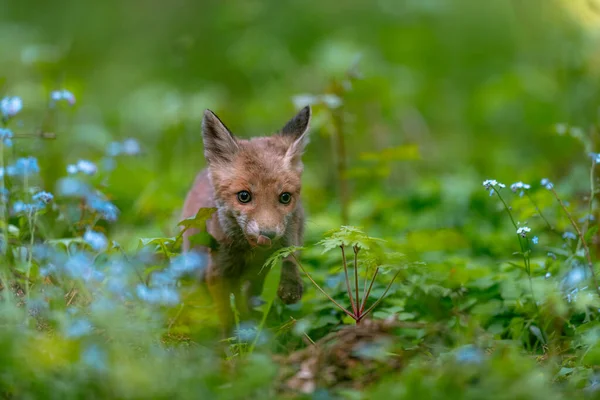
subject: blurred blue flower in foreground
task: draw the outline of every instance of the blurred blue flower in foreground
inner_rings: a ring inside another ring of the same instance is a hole
[[[563,239],[569,240],[573,240],[577,239],[577,237],[573,232],[567,231],[562,235]]]
[[[483,352],[479,349],[472,345],[467,345],[459,348],[455,350],[455,358],[457,362],[464,364],[479,364],[483,362],[484,356]]]
[[[92,344],[83,351],[81,355],[81,361],[87,366],[97,370],[105,370],[107,366],[107,357],[104,351],[96,344]]]
[[[11,147],[12,145],[13,132],[10,129],[6,128],[0,128],[0,139],[6,146]]]
[[[64,265],[65,271],[73,278],[80,278],[87,282],[92,281],[100,281],[104,279],[104,274],[94,268],[93,260],[89,254],[80,252],[71,256]]]
[[[111,157],[115,157],[121,155],[121,154],[129,156],[138,155],[141,151],[141,147],[138,141],[132,138],[128,138],[121,142],[111,142],[108,146],[106,151],[107,155]]]
[[[37,193],[32,197],[34,201],[40,202],[41,203],[46,204],[50,203],[53,199],[54,197],[51,193],[43,191]]]
[[[113,222],[118,219],[119,211],[117,207],[110,202],[102,198],[98,194],[94,194],[87,197],[87,200],[90,207],[101,215],[105,220]]]
[[[71,323],[67,328],[65,333],[67,337],[76,338],[86,335],[92,332],[92,324],[88,321],[84,319],[78,319]]]
[[[56,102],[61,101],[63,100],[68,102],[70,106],[71,105],[74,105],[76,101],[74,94],[72,92],[62,89],[64,90],[59,90],[51,92],[50,96],[53,104]]]
[[[108,240],[105,235],[100,232],[97,232],[92,230],[88,230],[83,237],[84,241],[90,245],[95,251],[101,251],[107,248],[108,244]]]
[[[79,172],[83,173],[87,175],[94,175],[97,171],[97,166],[93,162],[86,160],[80,160],[75,164],[71,164],[67,166],[67,172],[72,175]]]
[[[20,97],[12,96],[14,97],[4,97],[0,102],[0,111],[6,119],[12,117],[21,111],[23,106],[22,101]]]
[[[39,166],[36,158],[32,157],[18,158],[15,163],[6,167],[6,169],[0,167],[0,177],[6,174],[9,176],[18,176],[23,177],[35,174],[39,172]]]
[[[61,196],[70,197],[84,197],[88,195],[90,191],[90,189],[88,185],[80,180],[75,178],[68,177],[60,179],[57,183],[56,189],[56,193]]]
[[[166,286],[168,287],[149,288],[142,284],[139,284],[136,289],[137,294],[138,298],[151,304],[174,305],[179,302],[179,295],[175,288]]]

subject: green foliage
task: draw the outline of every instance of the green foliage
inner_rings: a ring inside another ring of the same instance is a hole
[[[19,95],[24,106],[16,115],[0,114],[0,398],[330,398],[557,399],[598,397],[600,354],[600,298],[595,287],[600,249],[598,199],[599,126],[598,1],[538,0],[525,1],[415,0],[277,2],[273,0],[160,4],[112,0],[89,2],[25,0],[3,2],[0,18],[0,99]],[[204,109],[211,108],[241,137],[274,132],[299,106],[313,104],[310,142],[304,157],[302,196],[307,213],[305,246],[279,249],[263,267],[270,271],[252,321],[239,321],[235,335],[222,342],[211,298],[201,280],[207,260],[180,255],[183,233],[194,228],[191,243],[212,247],[215,242],[203,227],[216,210],[202,208],[194,217],[178,221],[185,194],[203,162],[200,128]],[[287,306],[276,297],[281,259],[296,257],[306,279],[301,303]],[[355,333],[375,322],[396,320],[397,326],[384,332]],[[37,157],[40,172],[17,173],[29,155]],[[480,184],[491,177],[507,185],[490,195]],[[97,171],[66,173],[81,160],[93,162]],[[41,206],[33,198],[46,189],[55,198]],[[71,92],[77,101],[53,99],[62,88]],[[512,191],[510,183],[523,180],[531,187]],[[367,319],[355,322],[371,308]]]

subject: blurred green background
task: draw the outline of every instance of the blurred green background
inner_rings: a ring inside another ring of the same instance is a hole
[[[485,195],[480,183],[491,176],[502,181],[535,180],[546,175],[556,180],[575,173],[570,165],[583,154],[578,142],[555,134],[556,122],[586,128],[597,121],[598,85],[597,27],[600,16],[596,1],[510,0],[253,1],[89,1],[2,0],[0,11],[0,62],[3,81],[2,94],[22,96],[25,106],[17,132],[44,130],[58,133],[55,141],[21,140],[16,151],[39,154],[45,184],[51,189],[68,164],[82,158],[99,161],[109,141],[133,136],[141,142],[145,154],[135,159],[123,160],[107,179],[108,191],[123,212],[120,240],[174,233],[182,201],[197,171],[204,165],[200,127],[203,109],[212,108],[240,137],[274,132],[295,113],[294,96],[327,93],[360,56],[358,67],[362,77],[340,96],[340,127],[346,141],[350,195],[350,223],[367,227],[372,234],[402,238],[403,232],[467,226],[477,235],[482,223],[477,204]],[[326,107],[316,105],[311,144],[307,151],[304,191],[310,215],[308,231],[315,237],[340,223],[335,137]],[[49,91],[62,88],[72,90],[79,101],[73,109],[45,113]],[[458,250],[468,244],[459,238],[440,237]],[[586,188],[588,178],[570,180],[573,191]]]

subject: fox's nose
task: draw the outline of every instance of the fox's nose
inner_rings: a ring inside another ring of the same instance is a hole
[[[270,239],[274,239],[277,235],[276,231],[268,230],[261,230],[260,233],[260,235],[264,236]]]

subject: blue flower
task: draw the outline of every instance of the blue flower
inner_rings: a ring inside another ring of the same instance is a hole
[[[12,117],[21,111],[23,106],[21,98],[16,96],[12,97],[4,97],[0,102],[0,110],[6,119]]]
[[[90,207],[100,214],[105,220],[112,222],[116,221],[118,218],[119,212],[118,208],[108,201],[101,198],[97,196],[89,196],[87,200]]]
[[[170,269],[174,274],[175,276],[180,277],[186,274],[191,273],[205,266],[207,261],[204,256],[196,252],[188,252],[190,253],[181,254],[171,262]]]
[[[563,239],[569,240],[573,240],[577,239],[577,236],[572,232],[567,231],[562,235]]]
[[[489,191],[489,195],[491,196],[494,194],[495,190],[498,190],[498,188],[503,188],[506,186],[496,180],[490,179],[487,180],[483,181],[483,185],[485,189]]]
[[[68,102],[71,106],[75,104],[76,100],[74,95],[72,92],[62,89],[64,90],[59,90],[51,92],[50,96],[52,101],[52,103],[57,102],[63,100]]]
[[[553,183],[546,178],[545,178],[541,180],[540,184],[546,188],[548,190],[554,189],[552,188],[554,187]]]
[[[7,172],[9,176],[28,176],[34,174],[39,173],[39,166],[36,157],[25,157],[17,159],[13,166],[7,167]]]
[[[80,278],[87,282],[92,281],[100,281],[104,279],[104,274],[94,269],[93,260],[89,254],[80,252],[68,258],[64,266],[65,271],[73,278]]]
[[[76,165],[78,171],[83,173],[87,175],[93,175],[97,172],[97,168],[95,164],[90,161],[86,160],[79,160]]]
[[[6,146],[11,147],[12,145],[13,132],[9,129],[5,128],[0,128],[0,140],[2,140]]]
[[[107,366],[107,357],[104,351],[96,344],[93,344],[84,350],[81,356],[81,361],[86,365],[94,369],[101,371],[106,370]]]
[[[78,179],[70,177],[60,179],[57,183],[56,192],[59,196],[72,197],[86,197],[90,191],[90,187],[85,183]]]
[[[83,239],[96,251],[101,251],[105,249],[108,245],[108,241],[105,235],[99,232],[89,230],[84,234]]]
[[[76,174],[78,171],[77,165],[71,164],[67,166],[67,173],[70,174]]]
[[[106,154],[111,157],[115,157],[122,153],[122,146],[120,142],[111,142],[107,147]]]
[[[142,284],[139,284],[136,288],[138,298],[151,304],[174,305],[179,302],[179,295],[174,288],[170,287],[149,288]]]
[[[538,244],[539,240],[540,239],[536,236],[535,235],[532,239],[532,243],[534,244]]]
[[[122,145],[122,149],[123,153],[130,156],[139,154],[141,152],[141,148],[139,143],[136,139],[130,138],[124,141]]]
[[[464,364],[480,364],[484,361],[484,356],[482,352],[477,348],[471,345],[468,345],[461,347],[455,351],[455,358],[457,362]]]
[[[565,278],[565,282],[569,287],[573,287],[575,286],[584,280],[586,276],[586,274],[585,270],[581,267],[577,267],[569,271]]]
[[[48,204],[49,203],[53,200],[54,196],[50,193],[48,192],[42,191],[37,193],[32,197],[34,201],[40,202],[44,204]]]
[[[88,334],[92,332],[92,324],[88,321],[84,319],[79,319],[74,322],[70,324],[67,328],[65,333],[67,337],[77,338]]]

